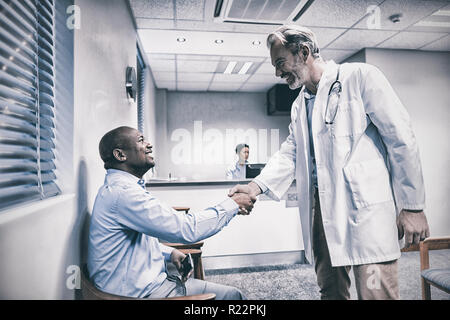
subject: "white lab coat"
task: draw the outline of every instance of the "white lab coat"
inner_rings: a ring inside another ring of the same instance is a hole
[[[425,193],[418,149],[407,112],[385,77],[376,67],[361,63],[346,63],[341,65],[339,78],[343,86],[337,114],[333,124],[327,125],[324,120],[329,88],[336,78],[338,65],[329,60],[318,86],[312,117],[312,129],[321,209],[324,229],[333,266],[355,265],[394,260],[400,258],[400,249],[396,224],[397,213],[402,209],[425,209]],[[306,258],[313,263],[311,243],[313,187],[311,183],[311,163],[307,120],[303,89],[292,106],[288,137],[277,153],[273,155],[257,179],[269,188],[268,195],[276,200],[281,199],[295,177],[298,194],[300,217]]]

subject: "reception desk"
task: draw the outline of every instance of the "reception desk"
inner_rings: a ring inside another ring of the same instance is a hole
[[[303,253],[303,246],[300,221],[298,209],[289,194],[295,194],[295,181],[284,198],[278,202],[270,199],[264,195],[260,195],[250,215],[246,216],[238,215],[220,232],[204,241],[203,258],[205,269],[215,269],[291,263],[300,263],[304,262]],[[226,198],[229,190],[236,184],[246,184],[252,180],[237,181],[233,180],[215,181],[183,181],[149,180],[146,185],[147,189],[160,200],[171,206],[189,207],[191,212],[199,211],[219,203]],[[288,197],[292,201],[287,201]]]

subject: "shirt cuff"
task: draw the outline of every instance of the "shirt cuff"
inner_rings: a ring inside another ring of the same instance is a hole
[[[264,183],[257,179],[253,179],[252,182],[256,183],[260,188],[263,194],[267,192],[268,190],[268,188]]]
[[[161,251],[164,257],[165,261],[170,261],[171,259],[171,255],[173,251],[175,248],[167,246],[161,243],[160,244]]]
[[[222,202],[217,206],[220,207],[226,212],[226,213],[230,218],[228,221],[232,218],[237,214],[239,210],[239,206],[238,205],[232,198],[228,197]]]

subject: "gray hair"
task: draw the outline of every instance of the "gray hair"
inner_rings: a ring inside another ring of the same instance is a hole
[[[267,47],[270,49],[274,42],[277,40],[281,41],[284,47],[290,50],[294,55],[299,53],[302,44],[308,47],[313,58],[317,58],[320,57],[319,48],[318,43],[315,36],[313,32],[307,28],[297,25],[283,25],[276,30],[269,34],[267,38]]]

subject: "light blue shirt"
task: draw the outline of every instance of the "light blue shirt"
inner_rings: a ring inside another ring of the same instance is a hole
[[[227,179],[241,180],[245,180],[246,178],[246,165],[248,162],[246,161],[243,166],[239,164],[239,159],[236,163],[229,166],[226,171],[226,175]]]
[[[119,295],[135,297],[143,297],[147,296],[160,286],[167,277],[165,261],[169,261],[173,249],[160,243],[158,239],[163,239],[170,242],[187,243],[196,242],[211,236],[220,231],[238,213],[238,205],[231,198],[227,198],[221,203],[197,213],[182,214],[156,199],[149,191],[145,190],[145,182],[124,171],[112,169],[108,169],[103,186],[99,190],[94,205],[90,226],[88,252],[88,270],[91,279],[99,289],[106,292]]]
[[[307,88],[305,88],[304,93],[307,116],[307,117],[309,136],[310,153],[312,162],[312,185],[316,187],[317,187],[317,175],[315,157],[313,141],[312,128],[312,116],[316,95],[312,94]]]

